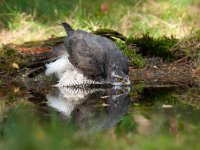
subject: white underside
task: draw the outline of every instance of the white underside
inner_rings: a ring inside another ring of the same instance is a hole
[[[64,116],[69,117],[72,112],[76,107],[82,103],[82,99],[83,100],[85,95],[83,94],[77,94],[75,95],[70,93],[66,93],[66,95],[64,95],[61,93],[60,92],[59,96],[52,96],[51,94],[47,94],[46,97],[48,101],[48,105],[64,115]]]
[[[71,114],[75,108],[82,104],[85,100],[86,95],[87,95],[96,91],[98,91],[101,89],[93,89],[89,90],[68,88],[63,87],[58,89],[61,90],[57,96],[51,94],[47,94],[46,96],[47,100],[47,104],[51,107],[53,108],[62,114],[67,117],[70,117]]]
[[[59,87],[66,86],[66,87],[73,86],[78,86],[92,84],[102,84],[102,82],[97,82],[89,79],[85,77],[81,70],[78,69],[74,67],[71,63],[68,58],[68,54],[67,53],[55,61],[45,65],[47,69],[46,68],[45,74],[48,76],[55,74],[58,78],[59,79],[58,84],[55,85]],[[115,86],[120,86],[124,84],[129,86],[130,82],[128,78],[128,83],[126,80],[125,84],[124,82],[116,82],[110,83]],[[112,71],[112,76],[117,78],[117,77],[121,78],[113,72]],[[103,83],[105,83],[104,81]]]
[[[57,60],[48,64],[46,64],[46,68],[47,68],[45,72],[45,75],[49,76],[53,74],[54,74],[59,78],[61,78],[63,73],[69,68],[70,68],[70,64],[72,63],[69,62],[67,54],[63,56]]]
[[[72,86],[84,84],[90,84],[99,83],[97,82],[92,81],[94,80],[90,80],[85,77],[82,72],[73,66],[68,59],[68,55],[67,53],[60,58],[54,62],[47,64],[46,63],[46,68],[47,68],[45,72],[46,75],[49,76],[53,74],[54,74],[58,77],[59,81],[57,85],[55,85],[59,87],[64,86]]]

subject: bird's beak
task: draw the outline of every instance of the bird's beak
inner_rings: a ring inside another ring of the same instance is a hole
[[[128,79],[128,82],[125,82],[125,85],[131,85],[131,83]]]
[[[127,86],[130,85],[131,85],[131,83],[129,79],[130,78],[124,80],[126,81],[123,81],[123,85]]]

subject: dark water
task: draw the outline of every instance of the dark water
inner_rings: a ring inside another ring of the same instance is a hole
[[[154,87],[146,85],[143,83],[132,84],[131,88],[97,88],[93,89],[85,88],[66,88],[60,89],[34,81],[33,83],[19,84],[2,84],[0,91],[0,149],[52,149],[199,149],[198,139],[200,138],[200,88],[198,87],[164,85],[160,86],[155,85]]]

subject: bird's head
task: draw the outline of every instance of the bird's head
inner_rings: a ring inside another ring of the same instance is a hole
[[[125,86],[130,85],[130,83],[129,76],[122,71],[112,71],[111,74],[110,79],[110,83],[115,86]]]

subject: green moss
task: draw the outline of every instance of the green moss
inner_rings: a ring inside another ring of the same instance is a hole
[[[17,75],[19,73],[19,69],[21,69],[28,65],[30,61],[30,56],[20,53],[15,49],[12,46],[6,45],[4,46],[3,47],[1,51],[0,49],[0,69],[1,71],[5,71],[6,73],[11,74]],[[17,67],[13,66],[13,64],[19,65]]]
[[[176,43],[177,45],[178,40],[172,36],[171,38],[166,37],[154,38],[148,34],[145,34],[141,37],[130,37],[126,40],[126,44],[128,45],[132,44],[136,44],[136,45],[139,49],[139,54],[140,52],[142,56],[157,56],[161,57],[165,60],[172,60],[176,59],[176,57],[170,50]]]
[[[200,40],[200,30],[197,30],[195,34],[196,34],[197,39]]]
[[[6,45],[4,48],[6,50],[2,51],[2,56],[7,57],[15,57],[17,52],[16,51],[16,50],[8,48]]]
[[[118,46],[122,51],[129,59],[130,61],[130,65],[134,65],[140,68],[142,68],[144,65],[144,59],[141,55],[136,53],[136,50],[132,49],[129,48],[127,44],[126,46],[126,43],[120,41],[120,43],[118,40],[117,44]]]
[[[118,32],[111,29],[99,29],[97,30],[92,32],[95,34],[103,36],[110,38],[114,40],[114,38],[118,38],[124,41],[126,40],[126,37]]]
[[[140,68],[144,66],[144,57],[161,57],[163,60],[168,61],[173,61],[179,59],[184,56],[187,55],[188,55],[189,50],[185,49],[181,49],[181,51],[183,55],[177,55],[173,50],[172,52],[172,48],[176,46],[176,44],[180,42],[182,40],[179,40],[172,36],[171,38],[167,37],[153,38],[155,37],[148,35],[150,34],[144,34],[143,36],[139,37],[132,37],[126,38],[126,42],[117,42],[118,46],[129,59],[131,65],[135,65]],[[131,45],[135,45],[132,47],[131,49]]]
[[[63,43],[63,39],[66,37],[56,37],[54,38],[50,38],[46,40],[41,41],[41,40],[36,41],[32,41],[26,42],[19,46],[22,47],[28,48],[39,47],[48,47],[55,46],[61,43]]]

